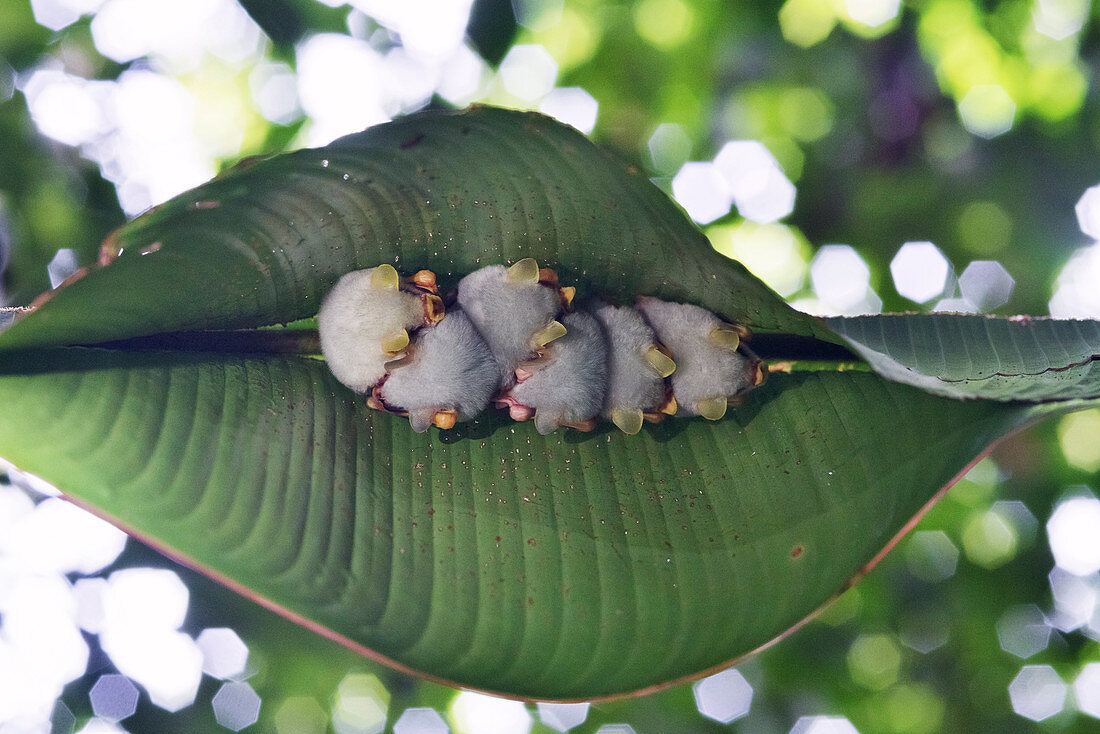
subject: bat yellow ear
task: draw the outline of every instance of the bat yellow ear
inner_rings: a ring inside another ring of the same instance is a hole
[[[707,420],[716,421],[721,419],[725,414],[727,407],[727,399],[724,395],[712,398],[705,399],[696,402],[695,406],[696,412]]]
[[[676,364],[669,356],[656,345],[653,345],[646,351],[645,358],[647,362],[658,375],[663,378],[669,377],[676,370]]]
[[[558,321],[553,320],[545,327],[534,336],[534,343],[537,348],[541,348],[552,341],[564,336],[567,332],[566,327]]]
[[[718,348],[732,352],[737,350],[740,344],[741,337],[738,330],[731,326],[722,325],[711,330],[708,336],[709,341]]]
[[[399,288],[400,280],[398,273],[393,266],[386,264],[382,264],[375,268],[371,274],[370,283],[371,287],[375,289],[388,289],[395,290]]]
[[[624,433],[630,435],[635,435],[641,430],[643,419],[643,414],[641,410],[619,410],[617,409],[612,411],[611,416],[612,422]]]
[[[507,274],[507,280],[512,283],[518,284],[523,283],[529,283],[534,284],[539,282],[539,267],[536,261],[532,258],[525,258],[508,267]]]
[[[389,354],[397,354],[406,348],[409,343],[409,334],[404,328],[399,331],[386,336],[381,341],[381,347],[383,351]]]

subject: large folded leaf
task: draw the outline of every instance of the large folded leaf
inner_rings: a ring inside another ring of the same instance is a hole
[[[900,314],[868,317],[828,319],[827,323],[882,376],[950,397],[1040,401],[1100,397],[1100,321],[1071,320],[1019,317],[1009,319],[975,315],[941,314],[930,315]]]
[[[57,291],[44,306],[0,337],[0,349],[97,342],[169,331],[255,327],[313,316],[333,282],[346,272],[388,262],[409,273],[424,267],[437,271],[445,288],[480,266],[531,257],[558,270],[565,282],[625,300],[644,294],[697,303],[758,330],[834,338],[819,322],[790,308],[742,266],[718,254],[675,205],[642,175],[598,148],[575,130],[543,116],[491,108],[477,108],[461,114],[426,113],[343,138],[328,146],[243,165],[228,174],[160,206],[122,228],[104,246],[114,262]]]
[[[645,689],[720,665],[773,639],[845,587],[937,492],[998,437],[1036,417],[1043,408],[944,400],[861,371],[779,374],[723,421],[671,420],[632,437],[609,431],[538,436],[533,427],[491,415],[447,433],[414,434],[404,420],[364,409],[316,360],[282,356],[256,357],[69,349],[7,356],[0,367],[0,452],[17,465],[60,486],[76,499],[178,557],[377,656],[465,686],[540,698],[587,698]]]

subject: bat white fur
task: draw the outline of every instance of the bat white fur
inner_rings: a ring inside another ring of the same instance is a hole
[[[512,388],[511,395],[516,401],[535,410],[535,428],[543,435],[553,432],[561,425],[581,423],[597,416],[603,406],[608,378],[607,342],[598,321],[588,313],[578,311],[564,315],[561,319],[567,330],[566,334],[548,345],[546,358],[543,362],[522,366],[532,374]]]
[[[387,406],[408,411],[411,427],[418,432],[426,432],[436,411],[456,411],[458,421],[469,421],[486,408],[497,387],[497,368],[487,345],[462,310],[451,309],[437,325],[424,327],[417,332],[410,350],[411,362],[393,368],[381,389],[381,396]]]
[[[648,412],[657,409],[665,399],[665,382],[646,359],[647,352],[654,347],[657,337],[640,313],[631,308],[613,306],[603,301],[595,300],[586,306],[600,323],[608,338],[608,359],[609,375],[608,390],[602,414],[610,420],[613,411],[637,411]]]
[[[368,392],[385,374],[385,363],[395,359],[396,355],[383,351],[381,344],[383,339],[403,329],[410,330],[423,323],[423,307],[420,297],[396,288],[376,288],[370,284],[375,268],[348,273],[341,278],[325,298],[318,315],[318,326],[322,352],[333,375],[342,383],[355,392]]]
[[[512,282],[507,278],[508,269],[502,265],[494,265],[480,269],[464,277],[458,285],[457,301],[488,345],[498,368],[500,388],[506,389],[514,383],[514,371],[517,366],[531,357],[535,349],[532,338],[556,318],[561,308],[560,295],[556,290],[534,281]]]
[[[752,361],[741,354],[715,345],[710,339],[711,331],[725,324],[717,316],[699,306],[662,301],[651,297],[643,297],[638,300],[637,306],[662,342],[671,352],[677,368],[671,377],[673,392],[678,404],[677,416],[699,415],[698,405],[702,401],[722,397],[733,397],[754,387]]]

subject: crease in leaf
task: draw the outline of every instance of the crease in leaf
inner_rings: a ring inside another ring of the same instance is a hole
[[[1100,368],[1096,367],[1100,351],[1100,321],[1018,317],[1008,318],[954,314],[893,314],[887,315],[826,319],[826,323],[882,376],[948,397],[1039,402],[1100,397]]]

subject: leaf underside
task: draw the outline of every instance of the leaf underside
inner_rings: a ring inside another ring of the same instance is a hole
[[[997,439],[1044,414],[1083,406],[1079,399],[1041,405],[944,399],[861,370],[780,372],[722,420],[671,419],[627,437],[604,425],[589,435],[565,430],[543,438],[532,426],[491,412],[447,432],[414,433],[405,420],[369,410],[316,359],[268,353],[269,333],[217,337],[223,353],[192,352],[202,333],[113,349],[69,347],[181,331],[258,327],[313,316],[326,290],[348,270],[390,262],[405,273],[431,268],[445,290],[479,266],[531,257],[558,270],[563,283],[630,302],[641,294],[694,303],[763,332],[842,343],[824,322],[792,310],[740,265],[719,255],[659,190],[576,132],[540,116],[488,108],[455,115],[424,113],[312,150],[252,163],[171,201],[122,228],[107,245],[115,261],[64,287],[0,336],[0,455],[160,548],[258,600],[367,654],[457,685],[539,699],[586,699],[642,691],[701,674],[777,638],[850,583],[939,491]],[[1019,397],[1006,386],[974,372],[992,362],[983,357],[956,369],[957,352],[942,349],[943,370],[926,362],[931,346],[906,354],[897,340],[902,329],[848,321],[830,323],[888,377],[894,361],[938,389],[948,378],[968,396]],[[1031,400],[1096,397],[1093,374],[1072,369],[1072,387],[1038,379]],[[1088,351],[1096,332],[1077,343],[1041,338],[1044,374]],[[1004,338],[992,351],[1001,371],[1015,369]],[[311,341],[300,331],[289,348]]]
[[[223,176],[163,204],[122,228],[104,245],[114,262],[60,289],[34,314],[0,335],[0,350],[99,342],[173,331],[250,328],[315,316],[323,296],[343,273],[388,262],[409,275],[422,267],[436,272],[445,291],[478,267],[530,257],[558,271],[563,283],[577,285],[579,294],[599,293],[630,303],[640,294],[692,302],[763,332],[778,332],[836,340],[818,320],[793,310],[739,263],[718,254],[698,229],[644,175],[600,149],[575,130],[544,116],[490,108],[476,108],[460,114],[428,112],[341,139],[328,146],[244,164]]]
[[[827,319],[827,323],[881,375],[947,397],[1039,401],[1100,398],[1100,321],[1068,320],[1022,317],[1008,319],[974,315],[928,315],[898,314],[881,316]]]
[[[446,433],[413,434],[404,420],[366,409],[315,360],[286,356],[176,355],[69,349],[8,357],[0,377],[0,441],[5,457],[185,560],[248,587],[257,595],[404,666],[469,687],[535,698],[589,698],[645,689],[701,673],[767,643],[842,589],[924,504],[994,440],[1034,417],[1036,408],[941,399],[861,372],[778,375],[720,422],[669,420],[632,437],[606,430],[539,436],[532,425],[491,414]]]

